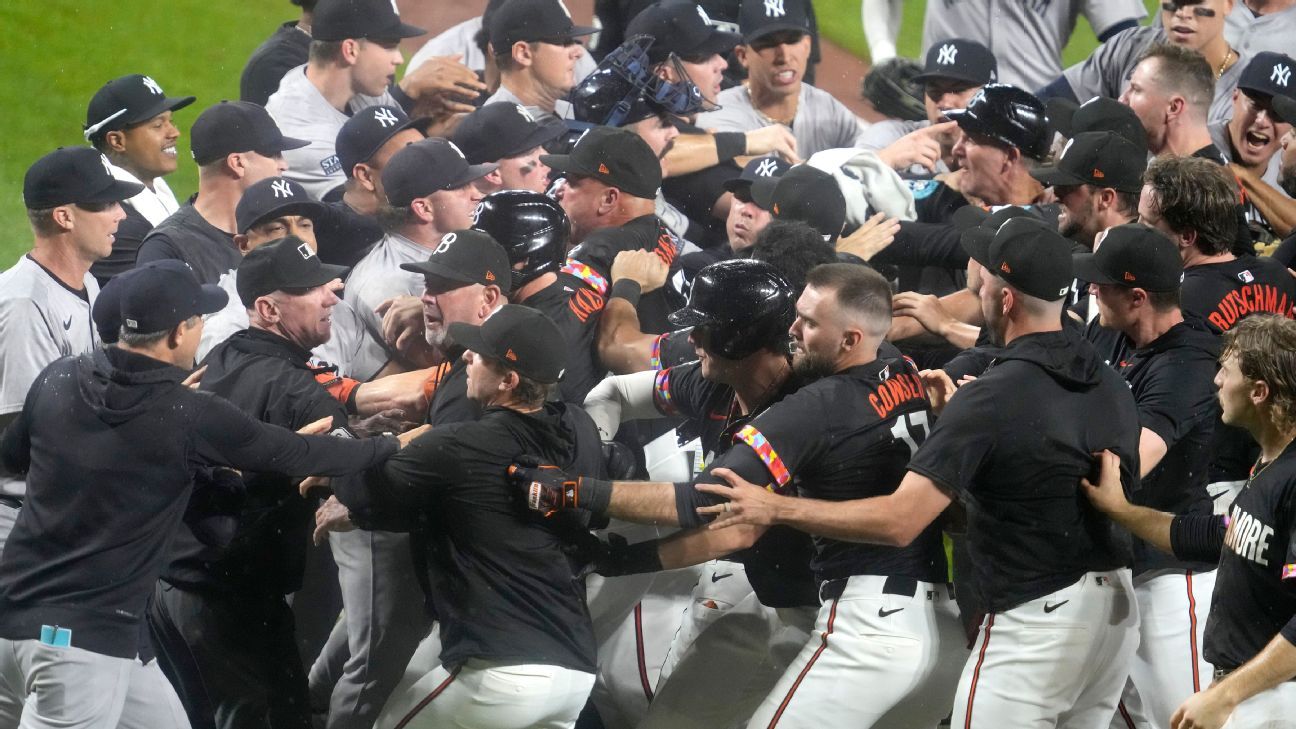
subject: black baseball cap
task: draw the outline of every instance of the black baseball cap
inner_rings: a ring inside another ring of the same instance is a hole
[[[1296,99],[1289,95],[1284,94],[1280,95],[1274,95],[1271,100],[1271,105],[1275,113],[1279,120],[1291,124],[1296,124]]]
[[[809,0],[742,0],[739,12],[739,25],[743,43],[748,45],[765,36],[782,31],[797,31],[809,35],[811,29],[807,7]]]
[[[1102,284],[1144,289],[1153,292],[1166,292],[1180,289],[1183,276],[1183,266],[1181,257],[1174,243],[1158,230],[1141,223],[1130,223],[1110,228],[1094,252],[1074,254],[1074,268],[1076,276],[1085,281]]]
[[[778,156],[766,156],[751,159],[745,166],[738,177],[726,180],[722,185],[724,190],[741,195],[746,194],[751,201],[763,209],[768,210],[770,205],[772,192],[779,178],[791,168],[790,164]]]
[[[556,139],[567,133],[567,126],[562,122],[551,118],[539,123],[523,105],[509,103],[491,103],[483,106],[462,118],[451,138],[464,154],[470,163],[477,164],[496,161],[520,155]]]
[[[507,294],[511,287],[512,273],[508,256],[504,248],[487,233],[473,229],[465,229],[445,234],[426,261],[400,264],[401,269],[422,274],[440,291],[446,291],[472,284],[495,285]]]
[[[203,111],[195,121],[190,131],[192,155],[196,163],[201,166],[215,162],[233,153],[253,152],[270,157],[278,156],[284,152],[308,146],[309,141],[284,136],[264,107],[250,102],[224,100]]]
[[[1047,301],[1056,301],[1065,297],[1073,283],[1072,243],[1058,233],[1056,227],[1044,221],[1025,217],[1014,217],[999,227],[989,247],[986,270],[1003,279],[1027,295]]]
[[[412,128],[421,130],[428,120],[424,118],[412,119],[401,109],[395,106],[379,105],[365,108],[355,113],[344,123],[335,140],[336,154],[347,178],[352,178],[355,165],[370,160],[385,143],[401,131]]]
[[[953,38],[934,44],[927,50],[923,72],[913,77],[914,82],[924,83],[928,81],[948,79],[981,86],[997,82],[997,60],[991,51],[984,45],[976,41],[962,38]]]
[[[1048,153],[1053,134],[1043,102],[1034,95],[1015,86],[1004,84],[989,84],[982,87],[970,101],[966,109],[946,111],[944,116],[951,121],[955,121],[964,132],[980,135],[1020,150],[1023,155],[1041,161]]]
[[[290,215],[302,216],[315,220],[324,212],[324,205],[312,199],[299,183],[282,177],[272,177],[260,181],[250,186],[245,190],[236,207],[236,225],[238,233],[245,233],[256,224],[265,220]]]
[[[1088,132],[1111,132],[1122,137],[1143,150],[1147,150],[1147,132],[1131,107],[1112,98],[1097,96],[1079,105],[1064,99],[1050,99],[1046,104],[1050,123],[1055,131],[1069,138]]]
[[[32,210],[50,208],[70,204],[96,204],[118,202],[131,198],[145,190],[141,184],[117,180],[112,174],[107,158],[97,150],[87,147],[68,147],[58,149],[43,156],[29,167],[24,178],[23,195],[25,206]]]
[[[121,130],[133,125],[146,121],[167,111],[174,111],[185,107],[196,101],[194,96],[176,97],[166,96],[160,85],[150,77],[142,74],[130,74],[108,82],[97,91],[89,102],[84,130],[86,141],[93,141],[109,131]]]
[[[1292,85],[1292,73],[1296,68],[1296,61],[1284,54],[1270,51],[1262,51],[1253,56],[1242,71],[1237,84],[1238,89],[1267,96],[1283,96],[1292,94],[1296,89],[1296,85]]]
[[[599,32],[597,28],[574,25],[569,11],[561,0],[508,0],[492,17],[488,30],[490,43],[495,54],[507,54],[517,41],[562,41]]]
[[[989,248],[999,228],[1008,220],[1018,217],[1022,217],[1043,220],[1035,209],[1014,205],[1004,206],[989,210],[973,205],[965,205],[952,214],[951,223],[961,230],[960,243],[969,256],[984,267],[989,265]]]
[[[131,274],[114,277],[104,288],[114,287],[118,290],[109,294],[108,304],[116,300],[121,327],[131,332],[145,334],[168,331],[192,317],[214,313],[224,308],[228,301],[228,294],[216,284],[202,284],[189,266],[142,266]],[[99,318],[110,319],[111,312],[105,310]]]
[[[346,267],[326,264],[321,261],[313,249],[299,237],[289,236],[257,247],[244,256],[237,267],[236,286],[240,301],[249,309],[257,299],[275,291],[298,289],[312,289],[344,276],[347,271]]]
[[[1143,186],[1143,175],[1147,166],[1146,152],[1113,132],[1085,132],[1069,139],[1059,158],[1053,166],[1040,167],[1031,171],[1031,175],[1044,186],[1070,186],[1087,184],[1102,188],[1112,188],[1122,192],[1139,193]]]
[[[774,219],[802,221],[810,225],[829,242],[835,241],[840,235],[846,220],[846,205],[843,193],[832,175],[806,164],[801,164],[791,168],[779,178],[771,193],[769,209]]]
[[[120,273],[105,284],[96,298],[92,310],[92,318],[101,340],[105,344],[113,344],[118,341],[121,324],[121,294],[126,285],[118,280],[138,274],[142,270],[150,268],[162,268],[192,272],[191,266],[178,259],[159,259],[144,263]]]
[[[700,4],[675,0],[666,0],[651,4],[631,19],[625,30],[625,38],[632,38],[639,35],[651,36],[655,41],[648,50],[649,60],[654,64],[664,62],[672,53],[683,59],[708,58],[716,54],[724,55],[743,42],[742,37],[735,33],[725,32],[717,27]]]
[[[395,0],[319,0],[314,10],[311,25],[311,39],[321,41],[339,41],[350,39],[394,40],[420,36],[428,32],[424,29],[401,22]]]
[[[643,139],[633,132],[622,128],[594,127],[582,134],[569,154],[543,155],[539,159],[554,170],[593,178],[633,196],[648,199],[654,198],[662,182],[661,166],[657,156]]]
[[[402,148],[389,161],[381,173],[382,182],[390,205],[399,208],[407,206],[415,199],[429,195],[437,191],[457,189],[494,171],[499,166],[495,163],[471,165],[456,145],[444,138],[428,138]]]
[[[562,335],[556,324],[540,311],[522,305],[508,304],[495,311],[480,327],[457,321],[448,326],[448,335],[467,350],[499,360],[507,367],[530,379],[546,384],[556,383],[563,375],[566,365],[566,346]]]

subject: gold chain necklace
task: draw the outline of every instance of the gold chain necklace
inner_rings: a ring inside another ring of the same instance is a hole
[[[1222,77],[1222,75],[1235,52],[1230,47],[1225,56],[1215,75],[1217,80]]]

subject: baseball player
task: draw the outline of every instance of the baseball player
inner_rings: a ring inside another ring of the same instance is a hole
[[[1061,52],[1073,34],[1077,20],[1083,14],[1102,43],[1122,31],[1134,28],[1148,15],[1145,5],[1137,0],[1085,0],[1027,4],[994,0],[984,0],[979,2],[933,2],[927,5],[923,26],[923,50],[928,50],[950,37],[961,37],[975,40],[987,46],[999,60],[1000,81],[1034,91],[1055,79],[1062,70]]]
[[[986,269],[979,295],[988,325],[1005,345],[992,367],[949,398],[930,434],[908,464],[909,472],[892,495],[823,505],[792,500],[763,517],[764,522],[794,523],[801,529],[874,544],[908,545],[957,498],[967,510],[967,544],[974,573],[972,601],[985,615],[955,696],[952,725],[966,728],[1026,725],[1101,726],[1113,715],[1137,641],[1138,616],[1129,571],[1130,550],[1127,539],[1105,516],[1077,500],[1078,481],[1090,471],[1095,450],[1114,449],[1120,456],[1120,479],[1132,484],[1138,469],[1138,413],[1127,385],[1074,330],[1063,328],[1062,302],[1072,281],[1071,244],[1043,221],[1018,218],[1004,222],[986,248],[972,254]],[[766,491],[728,474],[718,474],[733,486],[732,524],[744,523],[749,502],[758,513]]]
[[[1182,515],[1130,504],[1121,489],[1114,456],[1103,454],[1101,478],[1095,483],[1085,482],[1086,492],[1100,509],[1151,545],[1182,560],[1218,560],[1218,574],[1211,609],[1205,626],[1204,657],[1215,668],[1212,683],[1183,702],[1170,716],[1157,718],[1175,728],[1262,727],[1292,726],[1291,707],[1296,704],[1296,581],[1296,535],[1292,499],[1296,478],[1291,444],[1296,427],[1287,404],[1292,396],[1292,354],[1296,349],[1296,324],[1281,317],[1265,315],[1247,318],[1224,335],[1224,351],[1215,381],[1224,422],[1245,428],[1258,442],[1261,454],[1228,515]]]
[[[745,132],[773,124],[781,124],[790,129],[797,141],[796,154],[805,159],[821,150],[853,146],[861,135],[861,126],[857,117],[834,97],[804,81],[811,45],[807,2],[803,0],[785,0],[779,3],[766,3],[759,0],[743,0],[739,21],[743,44],[738,46],[737,57],[748,73],[747,83],[721,92],[715,99],[720,109],[699,114],[697,126],[720,131]]]
[[[1139,206],[1140,221],[1166,234],[1177,246],[1184,264],[1184,280],[1181,290],[1181,305],[1184,313],[1204,319],[1216,332],[1225,332],[1252,313],[1272,313],[1291,318],[1296,301],[1296,286],[1285,267],[1273,260],[1248,255],[1238,256],[1231,252],[1237,217],[1237,193],[1229,172],[1207,159],[1166,157],[1155,160],[1149,165]],[[1254,446],[1240,429],[1218,425],[1212,451],[1210,489],[1217,513],[1224,513],[1245,481],[1247,471],[1254,458]]]
[[[903,14],[903,0],[861,0],[861,20],[869,51],[870,60],[875,66],[897,57],[896,43],[900,30]]]
[[[145,189],[122,205],[127,216],[118,227],[112,254],[92,265],[92,272],[101,285],[113,276],[133,267],[139,246],[146,234],[178,209],[179,205],[163,178],[176,170],[178,162],[176,142],[181,135],[173,120],[173,112],[192,104],[195,97],[167,97],[158,83],[148,76],[133,74],[112,80],[99,89],[89,102],[84,137],[110,160],[114,177],[122,181],[142,184]]]
[[[424,35],[424,30],[401,22],[394,3],[383,0],[321,0],[314,9],[311,28],[312,52],[309,62],[288,71],[266,103],[266,109],[284,132],[307,140],[309,144],[286,155],[288,165],[287,176],[303,185],[313,197],[322,198],[346,181],[335,146],[338,133],[350,115],[368,106],[401,104],[387,88],[403,58],[398,47],[401,39]]]
[[[1164,235],[1142,224],[1125,224],[1109,229],[1096,252],[1075,256],[1077,275],[1090,283],[1098,311],[1098,324],[1121,333],[1111,355],[1099,349],[1129,383],[1138,409],[1140,425],[1140,486],[1131,496],[1134,503],[1179,514],[1211,514],[1212,504],[1207,489],[1212,438],[1218,414],[1211,381],[1215,376],[1218,339],[1200,319],[1185,320],[1177,302],[1183,266],[1175,246]],[[1170,559],[1141,540],[1134,541],[1134,585],[1141,619],[1139,645],[1130,667],[1130,682],[1118,711],[1117,725],[1169,727],[1168,718],[1185,698],[1207,686],[1210,667],[1201,655],[1201,635],[1215,582],[1214,562]]]
[[[1232,94],[1247,58],[1227,40],[1224,32],[1225,18],[1232,0],[1176,0],[1163,3],[1158,25],[1126,29],[1112,36],[1085,60],[1066,69],[1054,80],[1039,90],[1044,99],[1060,96],[1078,102],[1097,96],[1120,97],[1127,87],[1132,73],[1141,56],[1156,44],[1169,43],[1202,54],[1215,80],[1213,98],[1200,102],[1209,109],[1207,119],[1211,121],[1229,118]]]
[[[441,664],[427,680],[425,698],[403,716],[385,715],[378,727],[436,727],[453,726],[572,728],[594,685],[595,643],[582,588],[562,547],[571,540],[589,536],[578,519],[537,520],[518,510],[514,488],[507,482],[506,469],[517,457],[527,453],[570,466],[599,468],[602,458],[596,430],[583,410],[546,400],[564,366],[566,348],[556,327],[535,309],[506,304],[478,327],[459,322],[449,325],[449,335],[466,348],[468,397],[482,408],[480,420],[438,427],[419,439],[406,456],[361,483],[341,484],[336,496],[358,526],[397,525],[418,517],[429,521],[432,594],[441,627]]]
[[[181,381],[192,367],[204,315],[224,306],[226,295],[215,286],[201,285],[190,270],[153,265],[109,282],[108,287],[122,286],[121,294],[104,298],[118,304],[119,340],[115,346],[57,360],[43,371],[27,394],[22,413],[6,429],[0,442],[0,464],[7,473],[26,473],[29,490],[0,565],[0,676],[23,708],[23,727],[189,727],[175,692],[158,669],[144,635],[144,613],[190,496],[196,470],[223,465],[246,470],[345,475],[382,462],[399,447],[396,438],[352,439],[301,435],[257,422],[222,399],[195,392]],[[78,180],[93,180],[89,166],[74,169]]]
[[[280,82],[288,71],[308,62],[314,8],[318,0],[289,0],[294,5],[301,8],[298,18],[281,23],[272,35],[258,46],[249,57],[240,76],[240,100],[258,104],[264,106],[270,97],[278,88]]]
[[[544,152],[544,146],[567,134],[567,127],[556,119],[538,123],[522,105],[488,104],[461,119],[451,139],[461,149],[471,164],[498,163],[498,167],[477,185],[484,193],[500,190],[528,190],[539,193],[545,192],[549,185],[549,169],[539,158]]]
[[[579,39],[597,32],[597,28],[574,25],[570,13],[561,0],[511,0],[495,11],[488,29],[490,43],[500,75],[499,87],[484,103],[519,103],[537,120],[561,119],[569,116],[569,109],[563,98],[580,78],[576,74],[577,65],[586,54]]]
[[[99,288],[89,271],[93,263],[111,254],[115,231],[125,215],[118,203],[141,193],[143,185],[117,180],[106,157],[94,150],[86,148],[63,148],[42,157],[29,168],[24,179],[23,197],[34,238],[33,249],[0,275],[0,427],[16,419],[30,386],[40,372],[55,359],[91,351],[97,343],[90,311]],[[18,475],[0,475],[0,553],[22,504],[25,483]]]
[[[136,259],[139,264],[162,259],[178,259],[188,264],[203,283],[214,283],[237,266],[240,256],[232,237],[236,232],[236,207],[245,189],[261,180],[282,174],[285,167],[283,152],[307,145],[305,141],[284,136],[264,108],[251,103],[223,101],[202,111],[190,131],[192,155],[199,168],[198,193],[148,234],[141,245]]]

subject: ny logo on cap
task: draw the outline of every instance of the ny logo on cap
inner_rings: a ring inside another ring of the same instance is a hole
[[[955,64],[958,48],[952,44],[945,44],[939,49],[937,63],[940,65],[950,65]]]
[[[276,180],[271,183],[271,188],[275,198],[285,198],[294,197],[294,194],[287,180]]]
[[[441,240],[437,247],[433,250],[433,255],[444,254],[457,239],[457,234],[453,233],[447,233]]]
[[[459,148],[452,142],[447,141],[447,145],[462,159],[466,162],[467,161],[465,156]]]
[[[374,119],[384,128],[394,126],[398,121],[397,117],[389,109],[383,108],[379,108],[374,115]]]
[[[523,105],[519,104],[514,104],[517,111],[526,121],[530,123],[534,123],[535,121],[534,117],[531,114]]]
[[[314,254],[309,245],[303,242],[296,249],[303,259],[310,259]]]
[[[764,8],[766,17],[782,17],[786,15],[784,4],[784,0],[764,0]]]
[[[100,156],[101,161],[106,173],[110,176],[112,176],[112,169],[109,160],[102,153]]]
[[[760,162],[755,171],[755,175],[765,177],[771,177],[776,169],[776,162],[772,159],[765,159]]]
[[[163,95],[163,91],[159,84],[149,76],[143,76],[141,81],[154,95]]]
[[[1283,87],[1287,87],[1291,76],[1291,70],[1288,65],[1279,63],[1274,65],[1270,77],[1271,82],[1275,83]]]

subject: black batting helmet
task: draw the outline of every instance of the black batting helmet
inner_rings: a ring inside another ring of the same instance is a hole
[[[686,306],[669,315],[672,326],[704,328],[708,331],[707,349],[724,359],[739,360],[764,348],[786,352],[790,327],[795,317],[795,297],[792,287],[776,269],[766,262],[749,259],[732,259],[712,264],[702,269],[693,281]]]
[[[522,190],[506,190],[493,193],[482,199],[475,210],[472,228],[487,233],[499,243],[507,252],[512,270],[512,292],[547,272],[559,270],[564,260],[570,236],[570,226],[566,214],[558,203],[545,194]],[[525,263],[519,270],[516,266],[520,263]]]
[[[1014,86],[1003,84],[990,84],[983,87],[971,100],[966,109],[946,111],[944,115],[949,119],[957,122],[960,128],[967,133],[983,135],[1003,144],[1017,148],[1026,156],[1041,161],[1048,153],[1051,141],[1051,132],[1045,106],[1035,95]]]

